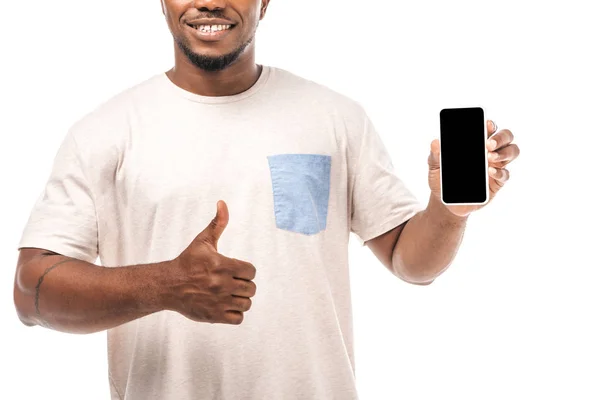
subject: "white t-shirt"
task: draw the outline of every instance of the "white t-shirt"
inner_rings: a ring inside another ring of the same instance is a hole
[[[361,244],[401,224],[424,208],[395,174],[390,157],[363,108],[358,103],[326,87],[279,68],[264,66],[259,80],[247,91],[233,96],[211,97],[194,94],[175,85],[162,72],[116,95],[72,125],[58,151],[49,180],[32,211],[18,247],[39,247],[94,263],[99,256],[102,265],[110,267],[166,261],[179,255],[215,216],[219,198],[227,203],[230,219],[217,245],[221,254],[250,262],[255,266],[257,291],[241,325],[196,323],[173,311],[158,312],[108,330],[109,380],[113,399],[150,400],[263,399],[356,400],[351,302],[348,262],[349,232],[354,232]]]

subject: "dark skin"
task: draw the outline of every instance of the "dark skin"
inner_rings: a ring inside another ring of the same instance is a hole
[[[14,286],[14,300],[19,318],[27,326],[38,325],[60,331],[72,333],[91,333],[109,329],[156,312],[166,310],[175,311],[196,322],[233,324],[237,325],[242,323],[244,315],[252,306],[251,298],[256,294],[255,274],[257,269],[251,263],[222,255],[218,251],[218,242],[229,221],[228,209],[224,201],[218,201],[216,215],[209,223],[175,259],[157,263],[112,267],[103,267],[47,250],[35,248],[24,248],[20,250]]]
[[[208,96],[224,96],[237,94],[245,91],[251,87],[259,77],[262,68],[255,63],[255,41],[253,40],[247,45],[236,61],[226,68],[219,71],[207,71],[200,68],[191,61],[176,43],[183,42],[195,53],[211,57],[220,57],[235,51],[253,38],[258,24],[264,17],[270,0],[199,0],[191,2],[187,0],[162,0],[161,5],[169,28],[174,38],[175,60],[175,66],[167,72],[167,76],[178,86],[193,93]],[[203,18],[217,18],[229,21],[233,24],[233,28],[221,40],[211,41],[199,39],[188,23]]]
[[[190,244],[177,258],[159,263],[106,268],[40,248],[24,248],[19,251],[14,287],[14,301],[20,320],[27,326],[38,325],[61,331],[75,333],[90,333],[108,329],[161,310],[173,310],[197,322],[241,324],[244,312],[250,309],[256,286],[253,281],[256,270],[251,263],[226,257],[217,252],[217,241],[229,218],[226,203],[220,201],[215,219]],[[175,66],[165,74],[178,86],[193,93],[208,96],[226,96],[243,92],[251,87],[259,77],[262,67],[255,64],[254,35],[259,22],[265,15],[270,0],[161,0],[162,10],[174,40]],[[210,25],[231,23],[232,29],[219,40],[203,40],[188,24],[204,22]],[[220,69],[201,67],[207,65],[223,65]]]
[[[440,171],[440,144],[438,139],[432,141],[428,160],[429,168],[429,186],[431,190],[429,202],[426,209],[418,213],[405,223],[376,238],[365,243],[386,267],[398,277],[408,282],[419,285],[426,285],[431,283],[450,266],[460,246],[469,215],[491,203],[484,205],[445,205],[441,200]],[[506,167],[520,155],[520,149],[514,142],[514,134],[508,129],[499,130],[493,121],[487,120],[487,146],[490,202],[509,180],[509,173]]]
[[[253,264],[218,254],[217,243],[230,218],[225,201],[220,201],[216,216],[177,258],[157,263],[106,268],[40,248],[22,248],[19,253],[14,286],[14,302],[21,321],[28,326],[37,325],[72,333],[89,333],[105,330],[158,311],[173,310],[197,322],[241,324],[244,312],[250,309],[256,286],[253,281],[256,271]],[[193,2],[181,0],[161,0],[162,10],[174,39],[175,66],[165,74],[178,86],[193,93],[206,96],[225,96],[237,94],[249,89],[259,77],[262,68],[255,63],[254,33],[259,22],[265,15],[269,0],[198,0]],[[428,284],[450,263],[460,243],[467,215],[475,209],[449,209],[441,203],[437,189],[436,146],[432,145],[430,168],[430,185],[432,193],[428,207],[409,221],[366,243],[381,262],[397,276],[413,284]],[[497,168],[491,172],[494,195],[509,177],[504,167],[518,155],[518,148],[512,144],[512,134],[506,130],[500,132],[490,150],[492,164]],[[219,19],[210,24],[227,25],[232,29],[208,40],[189,25],[201,24],[202,18]]]

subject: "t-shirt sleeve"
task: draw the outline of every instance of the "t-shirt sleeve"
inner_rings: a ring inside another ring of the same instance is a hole
[[[405,222],[424,208],[418,200],[409,190],[397,175],[389,154],[369,117],[364,113],[364,126],[360,141],[358,158],[351,172],[354,181],[351,192],[351,231],[357,235],[360,245],[364,246],[365,242],[382,234]]]
[[[98,255],[97,222],[93,194],[81,161],[76,142],[71,130],[68,132],[55,156],[49,179],[34,205],[24,229],[17,249],[28,247],[42,248],[89,262],[94,263]]]

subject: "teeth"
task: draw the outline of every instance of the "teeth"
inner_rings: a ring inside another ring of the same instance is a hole
[[[231,25],[201,25],[196,27],[196,29],[200,30],[202,32],[213,32],[226,30],[231,28]]]

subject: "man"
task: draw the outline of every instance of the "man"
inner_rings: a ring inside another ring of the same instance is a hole
[[[174,39],[175,67],[122,92],[72,125],[58,151],[49,181],[36,203],[20,240],[14,295],[18,315],[25,325],[39,325],[63,332],[86,333],[108,330],[109,382],[113,399],[304,399],[356,399],[348,258],[348,236],[353,231],[396,277],[418,285],[429,284],[449,266],[458,248],[468,215],[479,207],[447,207],[440,201],[438,141],[433,141],[429,158],[431,195],[424,209],[394,173],[390,156],[360,104],[328,89],[278,68],[256,65],[254,35],[260,20],[264,17],[270,0],[162,0],[162,9]],[[509,177],[505,166],[519,154],[510,131],[501,130],[490,141],[490,187],[492,198]],[[489,135],[497,130],[488,120]],[[102,266],[93,264],[99,255]]]

